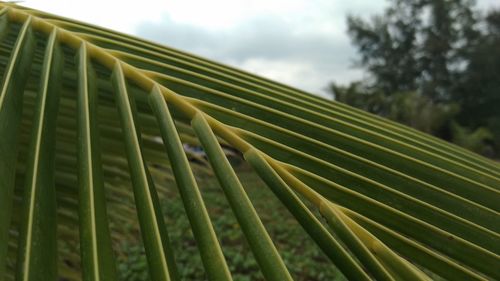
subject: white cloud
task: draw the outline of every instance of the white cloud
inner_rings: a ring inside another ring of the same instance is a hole
[[[311,92],[327,98],[331,96],[323,90],[332,79],[331,73],[317,71],[316,67],[313,63],[284,60],[261,59],[257,58],[250,58],[238,64],[241,68],[252,73],[258,74],[294,87],[307,90]],[[337,81],[351,81],[362,76],[362,70],[349,68],[338,72],[336,74]]]
[[[239,63],[240,67],[252,73],[258,74],[283,83],[303,89],[316,89],[318,83],[324,83],[321,80],[322,77],[318,76],[314,68],[314,66],[309,63],[303,62],[298,62],[283,60],[274,60],[255,58],[251,58]]]
[[[332,80],[345,83],[360,77],[361,72],[350,69],[350,58],[354,56],[354,49],[350,48],[347,36],[343,32],[340,38],[325,31],[294,32],[297,25],[292,25],[279,18],[268,16],[259,16],[236,25],[229,29],[215,31],[192,25],[176,23],[168,17],[158,24],[145,23],[139,26],[138,33],[143,37],[159,41],[175,48],[181,49],[261,75],[315,93],[321,94],[323,89]],[[310,23],[301,24],[311,29]]]
[[[94,0],[78,1],[56,0],[45,1],[37,0],[27,0],[19,4],[21,5],[62,16],[94,24],[126,33],[132,34],[138,24],[145,21],[159,22],[164,14],[168,11],[167,7],[160,1],[154,0],[141,0],[140,2],[124,1],[112,1]]]
[[[258,0],[254,1],[236,0],[218,0],[206,1],[186,0],[182,1],[171,0],[165,1],[166,11],[170,19],[176,23],[187,24],[213,30],[216,29],[230,29],[234,26],[249,20],[256,16],[268,15],[272,15],[276,16],[285,14],[296,13],[299,11],[304,2],[299,0],[282,0],[272,1]]]

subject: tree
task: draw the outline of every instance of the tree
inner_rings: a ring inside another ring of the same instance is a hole
[[[469,126],[483,126],[488,125],[494,119],[500,119],[500,47],[500,10],[490,12],[486,17],[484,22],[486,23],[485,34],[479,38],[478,43],[472,48],[470,52],[467,66],[461,75],[456,88],[453,92],[454,99],[462,105],[462,113],[458,116],[460,122]]]
[[[468,49],[476,43],[478,36],[476,12],[473,8],[473,2],[468,0],[438,0],[434,1],[424,0],[393,0],[391,5],[385,12],[383,16],[375,16],[370,23],[358,17],[349,16],[347,20],[348,26],[348,31],[353,43],[357,47],[361,57],[359,64],[370,72],[376,80],[375,85],[387,94],[405,91],[417,90],[435,101],[449,101],[452,96],[451,91],[463,64],[467,62]]]
[[[416,88],[416,78],[419,72],[417,61],[416,37],[418,28],[421,24],[417,11],[413,5],[406,2],[397,1],[394,6],[388,9],[384,16],[375,16],[370,24],[359,17],[351,16],[348,17],[348,31],[354,44],[358,47],[361,58],[359,65],[364,67],[374,76],[376,85],[386,94],[401,91],[412,90]]]
[[[345,89],[334,85],[330,87],[336,94],[338,100],[383,116],[389,117],[417,128],[424,128],[421,123],[425,118],[414,116],[418,120],[408,120],[408,116],[390,113],[392,108],[403,105],[397,103],[403,98],[391,96],[411,93],[409,97],[402,100],[414,100],[416,109],[421,104],[430,104],[448,120],[451,116],[456,121],[456,126],[465,126],[460,134],[473,133],[479,128],[484,131],[488,131],[494,138],[484,138],[500,152],[500,115],[497,110],[500,106],[500,48],[500,11],[491,11],[484,17],[474,6],[475,2],[470,0],[392,0],[390,6],[382,15],[378,15],[367,21],[353,15],[347,18],[348,32],[360,55],[358,65],[366,69],[372,77],[372,82],[356,82]],[[452,136],[460,130],[453,129],[450,122],[442,122],[443,127],[427,131],[449,140],[464,139]],[[460,108],[451,115],[437,108]]]

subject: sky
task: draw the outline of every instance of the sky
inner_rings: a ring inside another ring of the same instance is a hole
[[[78,1],[56,0],[27,0],[20,3],[22,5],[134,35],[242,69],[322,96],[327,96],[326,87],[332,81],[344,84],[367,77],[365,72],[353,66],[358,55],[346,33],[346,15],[352,14],[367,18],[375,14],[381,14],[389,2],[385,0],[210,0],[146,0],[134,1],[94,0]],[[478,6],[485,10],[495,7],[500,8],[500,0],[478,0]]]

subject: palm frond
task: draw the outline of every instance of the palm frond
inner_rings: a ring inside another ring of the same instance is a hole
[[[0,272],[0,278],[22,280],[55,280],[58,276],[73,280],[117,280],[115,242],[131,233],[117,231],[118,225],[132,223],[141,234],[151,280],[179,280],[183,265],[177,263],[160,202],[171,178],[175,180],[208,280],[232,280],[231,267],[224,254],[225,245],[219,241],[201,191],[204,185],[197,176],[215,174],[265,280],[290,280],[294,277],[248,195],[238,168],[230,160],[230,155],[241,156],[286,208],[309,237],[340,271],[349,280],[428,280],[437,276],[451,280],[477,280],[500,279],[500,166],[491,160],[399,124],[215,62],[124,34],[8,3],[0,3],[0,70],[3,77],[0,95]],[[63,264],[58,254],[80,263],[82,267]]]

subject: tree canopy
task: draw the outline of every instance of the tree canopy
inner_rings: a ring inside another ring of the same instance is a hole
[[[357,81],[347,87],[333,84],[330,88],[336,99],[349,104],[393,119],[426,131],[449,140],[458,139],[457,132],[474,131],[479,129],[488,131],[480,141],[486,146],[472,145],[480,148],[478,152],[492,156],[500,151],[500,75],[500,11],[494,10],[485,13],[479,10],[471,0],[392,0],[389,6],[382,15],[377,15],[367,20],[351,14],[347,19],[348,33],[360,56],[357,65],[367,71],[371,78],[366,81]],[[414,111],[426,114],[422,107],[423,103],[433,109],[435,117],[431,118],[415,116],[410,120],[402,112]],[[440,119],[439,125],[424,126],[422,122],[432,122],[436,119]],[[402,97],[409,100],[405,106],[401,102]],[[451,126],[461,126],[463,130],[454,130]]]

